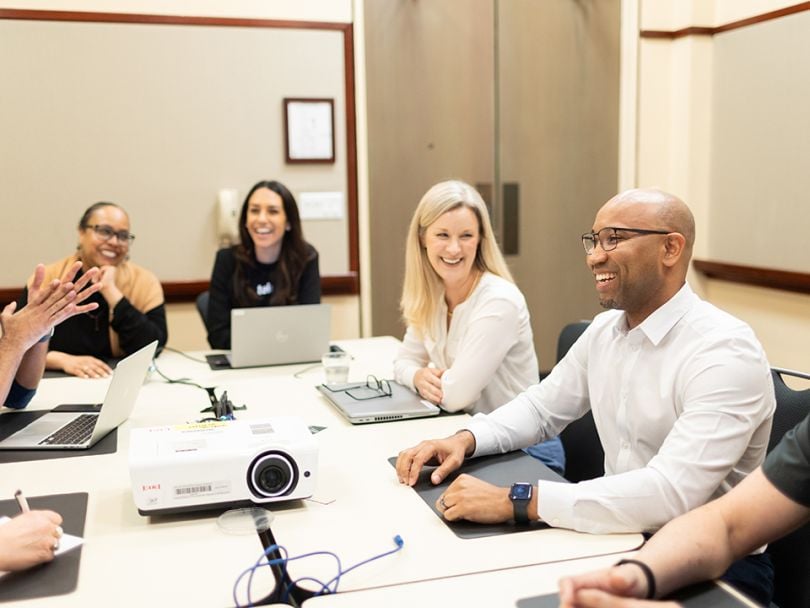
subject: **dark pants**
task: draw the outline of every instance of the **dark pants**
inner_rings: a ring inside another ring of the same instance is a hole
[[[733,563],[720,579],[730,584],[763,606],[768,606],[772,599],[774,588],[774,570],[770,556],[766,553],[747,556]]]

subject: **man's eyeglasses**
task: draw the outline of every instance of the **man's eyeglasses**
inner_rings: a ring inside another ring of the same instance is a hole
[[[135,235],[126,230],[116,231],[111,227],[106,225],[88,225],[86,228],[92,229],[97,236],[104,241],[109,241],[113,236],[117,237],[120,244],[129,245],[135,240]]]
[[[593,232],[583,234],[581,238],[586,254],[590,255],[595,248],[598,241],[604,252],[615,250],[620,241],[627,239],[620,233],[633,233],[639,235],[649,235],[653,234],[664,235],[669,234],[673,231],[654,230],[620,227],[605,227],[595,233]]]
[[[368,375],[364,386],[357,386],[345,391],[352,398],[359,401],[372,399],[382,397],[392,397],[392,390],[388,381],[384,379],[379,379],[372,375]]]

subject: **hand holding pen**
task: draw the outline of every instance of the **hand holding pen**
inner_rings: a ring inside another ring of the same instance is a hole
[[[0,571],[11,571],[22,570],[43,562],[51,561],[59,545],[59,540],[63,533],[61,526],[62,518],[59,514],[49,510],[30,510],[24,495],[18,490],[15,495],[21,514],[0,525]]]

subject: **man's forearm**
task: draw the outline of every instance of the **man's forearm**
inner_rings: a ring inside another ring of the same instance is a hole
[[[713,505],[706,505],[672,521],[654,535],[635,557],[649,566],[655,575],[657,595],[661,596],[686,585],[699,581],[719,577],[735,558],[729,540],[729,533],[723,518]]]
[[[733,561],[782,536],[810,518],[810,509],[796,503],[780,492],[765,476],[759,467],[728,494],[672,521],[653,537],[638,554],[638,559],[649,565],[655,574],[658,587],[663,594],[690,583],[720,576]]]

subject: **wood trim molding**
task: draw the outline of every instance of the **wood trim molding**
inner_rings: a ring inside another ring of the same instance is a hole
[[[244,27],[262,27],[275,28],[345,30],[347,26],[351,27],[351,23],[282,20],[247,18],[211,17],[199,16],[101,12],[67,11],[24,9],[0,9],[0,19],[89,22],[154,24]]]
[[[639,33],[640,38],[651,39],[675,39],[690,36],[706,35],[711,37],[715,32],[715,28],[711,27],[694,26],[677,30],[668,31],[664,30],[641,30]]]
[[[748,18],[713,27],[693,26],[677,30],[668,31],[660,30],[641,30],[639,34],[640,38],[655,39],[675,39],[689,36],[714,35],[783,17],[789,15],[810,10],[810,0],[787,7],[768,12]]]
[[[360,287],[359,274],[359,232],[355,90],[353,24],[348,23],[237,18],[124,13],[113,13],[16,9],[0,9],[0,19],[87,22],[183,25],[334,30],[342,33],[343,37],[345,102],[347,190],[347,214],[349,237],[349,272],[345,275],[321,277],[323,295],[338,295],[359,294]],[[164,283],[164,292],[168,301],[185,301],[190,295],[184,290],[191,289],[195,295],[208,287],[193,291],[206,282],[193,281],[182,283]],[[0,301],[7,302],[16,297],[11,294],[20,294],[20,289],[0,289]],[[184,285],[191,287],[178,287]]]
[[[709,278],[756,286],[783,290],[797,293],[810,294],[810,274],[798,272],[772,269],[768,268],[745,266],[721,262],[695,259],[692,264],[696,270]]]
[[[209,289],[210,281],[185,281],[163,282],[162,286],[166,303],[175,303],[194,302],[198,294]],[[321,276],[321,286],[322,296],[356,295],[359,291],[359,280],[357,274],[352,272],[342,275]],[[22,287],[13,287],[11,288],[0,288],[0,306],[18,299],[22,292]]]

